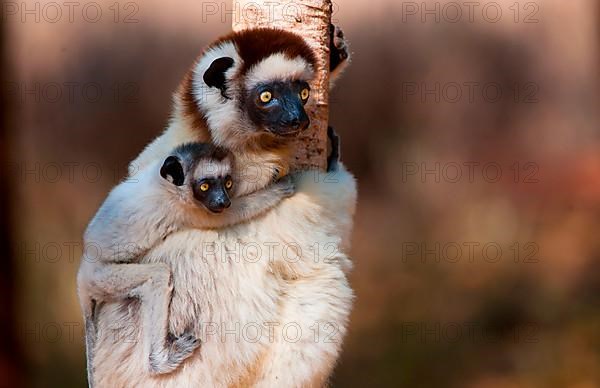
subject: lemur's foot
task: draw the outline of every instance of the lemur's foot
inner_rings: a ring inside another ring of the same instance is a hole
[[[191,332],[185,332],[174,340],[172,344],[172,358],[179,359],[182,361],[188,357],[199,347],[201,343],[200,339],[196,338]]]
[[[340,27],[330,24],[329,28],[330,38],[330,71],[333,72],[343,63],[347,61],[350,55],[348,45],[343,32]]]
[[[337,171],[340,158],[340,142],[339,137],[335,131],[331,126],[328,126],[328,133],[327,131],[329,141],[331,146],[331,152],[327,160],[327,172]]]
[[[155,354],[150,354],[150,366],[152,374],[163,374],[172,372],[180,366],[186,359],[190,357],[193,353],[201,344],[201,340],[197,338],[191,333],[187,332],[177,337],[170,335],[167,339],[166,358],[163,353]]]

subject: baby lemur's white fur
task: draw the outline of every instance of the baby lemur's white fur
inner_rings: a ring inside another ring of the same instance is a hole
[[[291,180],[283,180],[255,193],[230,201],[228,196],[234,193],[231,168],[232,158],[226,151],[206,144],[190,143],[176,148],[164,163],[153,162],[133,177],[114,187],[86,230],[84,241],[89,250],[94,252],[94,257],[83,256],[78,277],[78,289],[85,322],[89,380],[93,382],[93,357],[95,349],[97,314],[105,302],[137,298],[141,303],[141,314],[146,340],[144,344],[145,364],[148,372],[158,374],[172,372],[200,345],[200,341],[188,330],[174,337],[167,329],[172,286],[170,267],[160,263],[139,263],[142,256],[172,233],[189,228],[202,229],[227,226],[255,217],[294,192]],[[219,214],[213,213],[226,207],[230,208]]]
[[[353,296],[345,272],[352,266],[346,253],[356,196],[355,181],[341,165],[340,170],[326,176],[305,172],[296,177],[296,193],[268,212],[252,221],[221,230],[204,231],[188,230],[174,233],[150,251],[141,261],[146,264],[162,264],[169,267],[173,276],[173,295],[170,308],[169,332],[182,333],[191,328],[193,335],[202,340],[202,344],[181,366],[170,374],[154,376],[147,372],[145,326],[139,313],[140,303],[136,300],[107,304],[99,315],[99,334],[95,364],[98,387],[217,387],[240,386],[279,387],[322,386],[331,372],[340,351]]]
[[[98,385],[104,387],[229,387],[307,387],[324,385],[337,360],[346,329],[353,296],[346,274],[351,266],[347,253],[356,199],[356,183],[341,164],[327,175],[309,171],[295,175],[296,194],[283,200],[269,211],[251,220],[225,228],[206,231],[189,229],[173,233],[147,253],[139,262],[150,265],[161,264],[171,269],[173,285],[168,331],[177,335],[190,331],[203,344],[172,373],[152,376],[147,370],[147,327],[140,312],[143,305],[136,299],[107,303],[98,315],[98,338],[94,366]],[[163,160],[172,146],[191,141],[209,142],[226,148],[235,154],[235,170],[242,171],[239,184],[241,193],[252,193],[267,186],[274,175],[287,172],[291,163],[288,139],[308,125],[303,106],[316,63],[315,55],[302,38],[289,32],[270,29],[257,29],[232,34],[211,44],[184,79],[175,97],[174,115],[167,130],[150,144],[130,166],[133,172],[157,160]],[[341,36],[332,29],[333,42],[339,44]]]

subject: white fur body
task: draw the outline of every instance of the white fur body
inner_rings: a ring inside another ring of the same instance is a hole
[[[298,175],[296,195],[284,200],[269,212],[251,221],[218,231],[191,230],[174,233],[142,259],[142,263],[164,263],[172,270],[173,297],[170,307],[170,331],[177,335],[189,329],[203,341],[199,349],[176,370],[170,374],[152,377],[146,370],[142,343],[146,340],[143,332],[146,328],[139,324],[138,303],[134,301],[107,304],[101,311],[98,319],[99,334],[95,365],[98,387],[192,387],[261,386],[268,387],[323,386],[333,367],[344,335],[353,296],[345,275],[351,264],[346,254],[356,199],[356,185],[353,177],[343,168],[329,175],[305,172]],[[300,328],[300,337],[296,340],[296,328]],[[263,327],[260,334],[256,335],[257,327]]]
[[[169,309],[169,331],[177,336],[189,331],[202,340],[201,346],[173,372],[159,376],[148,374],[144,350],[147,346],[149,326],[140,321],[140,303],[136,300],[109,303],[100,310],[98,322],[99,334],[94,365],[98,387],[230,387],[302,387],[323,386],[335,365],[346,329],[353,296],[346,275],[351,266],[347,253],[356,199],[356,184],[352,175],[341,166],[339,170],[326,175],[310,171],[296,175],[296,194],[282,201],[269,211],[250,221],[219,230],[183,230],[172,234],[142,258],[141,263],[166,265],[171,271],[173,285],[172,300]],[[239,98],[250,84],[273,79],[310,79],[314,71],[305,58],[273,54],[241,74],[243,57],[233,41],[225,40],[206,50],[186,78],[175,97],[175,112],[167,130],[147,147],[130,166],[130,175],[156,160],[163,160],[176,145],[192,141],[210,142],[228,149],[235,154],[236,196],[246,195],[266,187],[275,177],[285,175],[289,170],[290,156],[287,146],[267,145],[269,135],[252,124],[245,110],[240,108]],[[224,91],[208,86],[202,77],[214,60],[224,56],[232,58],[234,63],[225,73],[226,87]]]
[[[162,263],[148,263],[140,260],[148,251],[174,232],[192,228],[200,233],[199,229],[220,228],[251,219],[265,212],[293,192],[291,179],[283,180],[245,196],[235,198],[231,206],[221,214],[212,214],[194,199],[191,187],[196,178],[231,175],[231,159],[211,160],[200,159],[199,149],[191,147],[173,151],[185,161],[187,173],[181,185],[177,186],[170,180],[163,178],[158,160],[148,164],[133,177],[117,185],[110,193],[87,228],[84,238],[87,252],[83,255],[77,279],[79,296],[85,322],[88,376],[91,385],[94,381],[94,356],[98,329],[95,314],[105,307],[105,302],[120,302],[135,299],[141,303],[141,326],[149,329],[144,332],[143,363],[145,370],[156,374],[168,373],[175,369],[192,353],[199,343],[189,330],[174,336],[168,331],[169,311],[172,287],[170,267]]]

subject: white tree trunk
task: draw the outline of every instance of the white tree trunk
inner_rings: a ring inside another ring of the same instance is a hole
[[[328,30],[331,19],[332,5],[331,0],[233,0],[235,14],[233,18],[233,27],[234,31],[258,27],[278,27],[301,35],[315,51],[319,63],[315,78],[311,85],[311,98],[307,106],[307,112],[311,120],[311,124],[308,130],[296,140],[295,148],[295,168],[317,167],[323,170],[326,168],[327,150],[328,105],[329,77],[329,35]]]

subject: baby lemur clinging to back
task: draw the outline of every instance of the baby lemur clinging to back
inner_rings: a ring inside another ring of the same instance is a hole
[[[223,227],[254,218],[274,206],[282,199],[293,194],[294,186],[289,176],[252,194],[236,198],[232,168],[233,162],[231,153],[221,148],[201,143],[189,143],[177,147],[164,161],[150,164],[129,180],[117,185],[108,196],[87,228],[84,238],[86,246],[93,246],[100,255],[92,260],[83,256],[78,275],[78,290],[85,321],[90,385],[96,335],[95,316],[102,303],[134,297],[141,299],[143,329],[150,371],[157,374],[171,372],[199,346],[199,342],[192,334],[186,333],[176,337],[168,333],[168,316],[171,290],[170,269],[164,264],[137,264],[140,257],[171,234],[186,228],[202,229]]]

